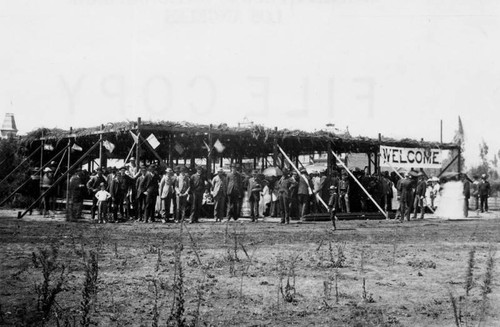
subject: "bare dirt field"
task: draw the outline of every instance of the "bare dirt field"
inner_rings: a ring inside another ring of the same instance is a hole
[[[76,223],[67,223],[61,218],[50,219],[32,215],[18,220],[14,211],[2,210],[0,214],[0,325],[13,326],[34,325],[59,326],[373,326],[500,326],[500,291],[498,273],[498,246],[500,239],[500,220],[495,213],[467,220],[451,221],[432,218],[400,224],[393,221],[375,221],[359,220],[338,222],[338,230],[332,233],[328,222],[280,224],[269,218],[258,223],[251,223],[246,219],[221,223],[205,220],[196,225],[162,224],[127,223],[96,225],[86,220]]]

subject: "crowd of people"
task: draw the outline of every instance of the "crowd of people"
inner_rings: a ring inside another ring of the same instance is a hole
[[[386,212],[396,212],[395,217],[401,221],[419,218],[423,220],[425,212],[433,212],[439,204],[440,180],[435,177],[429,178],[422,172],[410,171],[402,178],[395,172],[368,173],[368,169],[355,169],[350,173],[343,169],[334,170],[328,175],[326,171],[309,173],[304,169],[298,170],[276,169],[280,173],[264,175],[260,170],[243,171],[239,164],[231,165],[229,173],[220,167],[212,178],[201,166],[191,170],[183,166],[164,168],[154,164],[137,167],[135,159],[131,158],[127,164],[120,168],[98,168],[91,174],[78,168],[72,175],[69,182],[68,220],[73,221],[82,217],[83,200],[92,199],[91,219],[99,223],[127,221],[132,220],[147,223],[158,221],[166,222],[179,222],[189,218],[189,223],[198,223],[200,217],[212,218],[217,222],[247,216],[255,223],[262,217],[280,217],[283,224],[307,215],[329,213],[334,228],[337,213],[364,212],[377,211],[380,207]],[[464,187],[463,195],[467,203],[471,196],[476,199],[476,210],[487,211],[487,198],[490,190],[486,176],[476,177],[471,184],[466,175],[461,175]],[[41,180],[42,191],[49,189],[54,180],[54,167],[47,167]],[[55,192],[49,192],[41,201],[45,215],[55,209]]]

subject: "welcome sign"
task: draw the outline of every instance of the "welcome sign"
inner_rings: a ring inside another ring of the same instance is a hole
[[[380,165],[384,167],[389,167],[416,168],[441,168],[442,164],[442,153],[440,149],[409,148],[405,148],[384,146],[380,146]]]

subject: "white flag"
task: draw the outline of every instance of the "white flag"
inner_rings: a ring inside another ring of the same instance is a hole
[[[116,146],[112,143],[106,140],[104,140],[103,145],[110,153],[112,153],[115,147]]]
[[[82,147],[81,147],[75,143],[75,144],[72,145],[71,149],[75,151],[81,151],[83,150]]]
[[[139,143],[139,139],[137,135],[136,135],[131,131],[129,131],[131,135],[134,140],[134,143],[138,144]]]
[[[214,144],[214,148],[220,153],[222,153],[224,151],[225,147],[219,139],[218,138]]]
[[[184,151],[184,147],[180,144],[176,142],[175,146],[174,144],[174,149],[181,155]]]
[[[54,147],[50,144],[44,144],[44,150],[51,151],[55,150],[54,149]]]
[[[153,149],[156,149],[160,144],[160,143],[156,137],[155,138],[154,134],[150,134],[147,139],[146,139]]]

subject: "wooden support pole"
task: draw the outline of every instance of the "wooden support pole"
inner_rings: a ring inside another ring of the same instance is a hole
[[[71,144],[71,140],[68,136],[68,146],[67,167],[66,194],[66,218],[68,221],[71,217],[70,218],[71,213],[69,211],[69,197],[70,177],[70,173],[69,169],[71,165],[71,147],[70,149]],[[70,127],[70,136],[72,133],[72,127]]]
[[[442,169],[438,176],[438,178],[442,176],[442,175],[455,161],[456,160],[458,159],[458,156],[455,156],[448,164],[444,169]]]
[[[278,146],[276,134],[273,139],[273,166],[277,167],[278,165]],[[277,127],[275,127],[275,133],[277,133]]]
[[[99,168],[101,168],[102,170],[103,164],[103,147],[102,143],[103,139],[103,134],[104,126],[105,125],[101,124],[101,132],[99,138]]]
[[[141,117],[138,117],[137,120],[137,136],[136,155],[136,166],[138,170],[140,166],[140,143],[139,141],[141,133],[140,130],[141,121]]]
[[[333,150],[331,150],[331,153],[336,157],[338,162],[340,162],[340,163],[347,172],[364,192],[378,209],[388,220],[388,215],[373,198],[369,193],[352,173],[345,164],[344,164]]]
[[[212,139],[212,124],[209,125],[208,140],[208,144],[209,148],[208,149],[206,165],[207,173],[207,178],[210,179],[211,179],[212,173],[211,164],[212,150],[213,146]]]
[[[367,152],[368,162],[368,175],[371,175],[372,158],[372,156],[370,152],[368,154]]]
[[[173,133],[169,133],[168,136],[168,166],[171,168],[173,168],[173,145],[174,139],[173,141],[174,136]]]
[[[458,159],[457,163],[457,167],[458,173],[461,173],[462,172],[461,157],[461,146],[458,148],[457,161]]]
[[[42,135],[41,133],[42,138],[41,143],[40,164],[40,169],[39,173],[40,177],[39,187],[39,191],[41,191],[42,186],[43,174],[43,167],[42,169],[43,163],[44,148],[45,144],[44,133],[42,129]]]
[[[328,176],[330,176],[333,170],[331,150],[332,150],[331,143],[332,142],[328,142],[327,145],[327,172]]]

